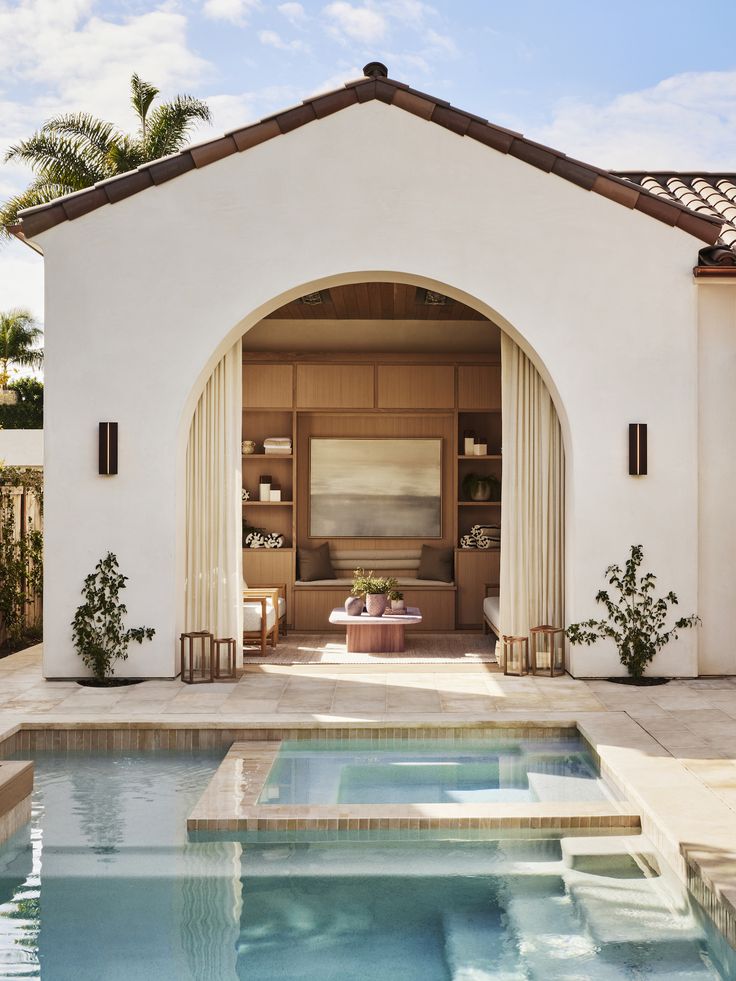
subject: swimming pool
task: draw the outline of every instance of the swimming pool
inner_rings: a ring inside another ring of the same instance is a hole
[[[736,960],[715,962],[730,955],[693,913],[682,892],[628,867],[597,876],[565,867],[558,840],[420,841],[262,843],[243,841],[189,842],[185,830],[186,818],[221,760],[222,753],[78,754],[37,753],[31,838],[24,831],[0,848],[0,977],[71,981],[318,981],[503,981],[705,979],[736,977]]]
[[[611,793],[600,778],[592,758],[581,739],[502,739],[459,742],[440,740],[353,740],[347,741],[315,740],[283,741],[259,797],[258,804],[488,803],[499,802],[599,801],[611,799]]]

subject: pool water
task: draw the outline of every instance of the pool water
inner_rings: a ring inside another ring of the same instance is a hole
[[[283,742],[259,797],[259,804],[477,803],[555,801],[600,801],[611,797],[581,739],[559,740],[517,740],[410,741],[404,740],[358,741],[300,740]]]
[[[222,757],[199,753],[151,753],[132,755],[38,753],[32,824],[0,848],[0,978],[42,978],[46,981],[488,981],[666,981],[736,978],[736,962],[694,914],[682,893],[627,866],[614,875],[590,875],[565,868],[558,840],[309,842],[187,841],[184,822]]]

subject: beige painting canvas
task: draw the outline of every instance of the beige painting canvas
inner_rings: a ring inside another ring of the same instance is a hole
[[[321,538],[383,538],[398,537],[428,539],[441,537],[442,440],[437,438],[329,438],[313,437],[310,441],[310,536]]]

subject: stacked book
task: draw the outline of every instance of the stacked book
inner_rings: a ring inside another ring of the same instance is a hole
[[[470,533],[461,537],[460,542],[460,548],[495,549],[500,548],[501,531],[499,525],[474,525],[471,529]]]
[[[290,455],[292,452],[292,443],[290,437],[269,437],[264,440],[264,451],[266,455]]]

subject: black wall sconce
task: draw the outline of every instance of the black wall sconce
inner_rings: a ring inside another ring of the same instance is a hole
[[[647,475],[647,424],[643,423],[633,423],[629,425],[629,474],[635,476]]]
[[[99,475],[116,475],[118,471],[118,422],[99,422]]]

